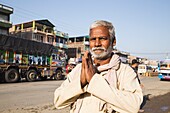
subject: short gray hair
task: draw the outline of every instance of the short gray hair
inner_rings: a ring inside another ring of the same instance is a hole
[[[107,27],[109,31],[109,36],[110,34],[111,41],[114,41],[115,37],[115,29],[111,22],[106,21],[102,20],[99,20],[95,21],[91,24],[90,29],[90,30],[97,27],[102,26]]]

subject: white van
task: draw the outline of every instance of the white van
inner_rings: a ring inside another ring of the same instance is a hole
[[[139,64],[138,67],[138,73],[141,74],[145,74],[147,71],[147,66],[144,64]]]

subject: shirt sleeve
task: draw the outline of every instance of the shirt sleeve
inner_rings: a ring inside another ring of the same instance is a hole
[[[95,74],[92,78],[88,86],[87,91],[88,92],[110,104],[112,108],[116,111],[126,113],[137,113],[138,111],[143,98],[142,98],[143,96],[142,91],[139,84],[135,74],[133,70],[132,71],[128,70],[130,71],[125,71],[124,75],[124,79],[122,79],[120,84],[123,84],[121,89],[119,89],[109,85],[109,84],[105,79],[104,77],[98,74]]]
[[[60,87],[55,90],[54,95],[54,103],[55,107],[59,109],[62,108],[66,107],[70,105],[75,102],[77,98],[78,98],[80,94],[84,93],[84,90],[81,88],[80,77],[78,69],[81,70],[80,68],[76,67],[68,76],[68,78],[62,83]]]

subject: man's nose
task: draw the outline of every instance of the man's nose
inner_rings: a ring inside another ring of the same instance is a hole
[[[99,38],[96,38],[95,45],[97,47],[101,46],[101,42]]]

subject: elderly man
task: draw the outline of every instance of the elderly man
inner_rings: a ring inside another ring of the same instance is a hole
[[[131,67],[127,65],[122,63],[117,55],[112,52],[114,45],[115,47],[116,41],[115,34],[115,30],[113,26],[110,22],[99,20],[91,24],[89,36],[90,35],[89,43],[90,41],[90,52],[86,51],[82,59],[82,64],[78,64],[69,74],[67,79],[63,82],[59,88],[55,90],[54,97],[54,101],[55,107],[59,109],[67,106],[71,106],[70,109],[70,113],[115,113],[113,112],[122,113],[137,113],[140,105],[142,101],[143,96],[141,88],[136,77],[136,74]]]

